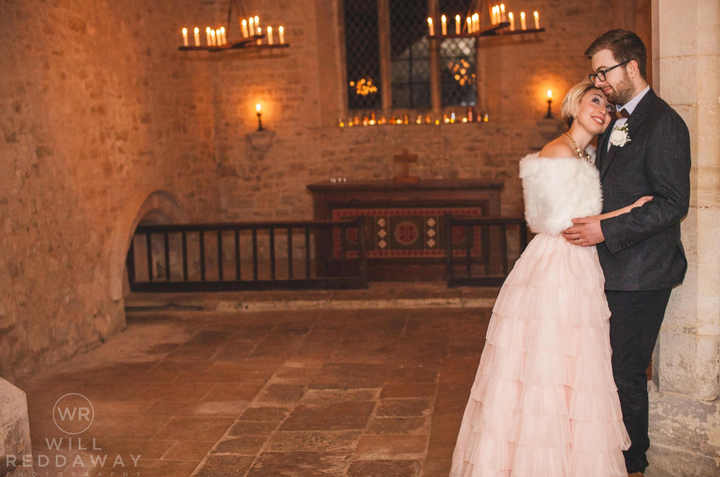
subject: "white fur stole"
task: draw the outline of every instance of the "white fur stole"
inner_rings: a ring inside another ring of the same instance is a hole
[[[532,232],[555,235],[572,226],[571,219],[600,214],[602,210],[602,194],[599,173],[593,163],[573,157],[539,158],[537,152],[521,159],[519,176],[522,180],[525,206],[525,217]]]

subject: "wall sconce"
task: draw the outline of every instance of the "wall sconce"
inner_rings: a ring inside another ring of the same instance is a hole
[[[275,131],[265,129],[262,124],[262,107],[260,103],[256,103],[256,114],[258,121],[258,129],[253,133],[247,134],[246,136],[253,150],[258,154],[257,158],[262,159],[271,149],[274,141]]]
[[[547,92],[548,100],[547,99],[548,106],[547,115],[544,117],[547,119],[553,119],[552,110],[551,112],[552,98],[552,90],[548,90]]]
[[[261,119],[262,114],[261,109],[261,105],[259,102],[256,106],[256,113],[258,120],[258,127],[257,132],[259,132],[264,131],[264,130]]]

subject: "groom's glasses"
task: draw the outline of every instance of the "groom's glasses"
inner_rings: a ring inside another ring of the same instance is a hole
[[[603,83],[606,79],[606,74],[610,71],[618,67],[623,66],[627,64],[633,60],[628,60],[609,68],[603,70],[599,70],[595,73],[587,75],[588,77],[594,85],[596,79],[598,79]]]

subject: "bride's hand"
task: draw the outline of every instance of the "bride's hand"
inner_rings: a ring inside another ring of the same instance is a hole
[[[653,196],[643,196],[635,202],[633,203],[632,208],[640,207],[653,199]]]

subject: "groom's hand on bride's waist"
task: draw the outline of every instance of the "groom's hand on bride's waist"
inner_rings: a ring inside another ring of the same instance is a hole
[[[595,245],[604,241],[605,239],[601,228],[599,219],[592,217],[581,218],[573,219],[573,227],[566,229],[562,235],[571,244],[585,247]]]

